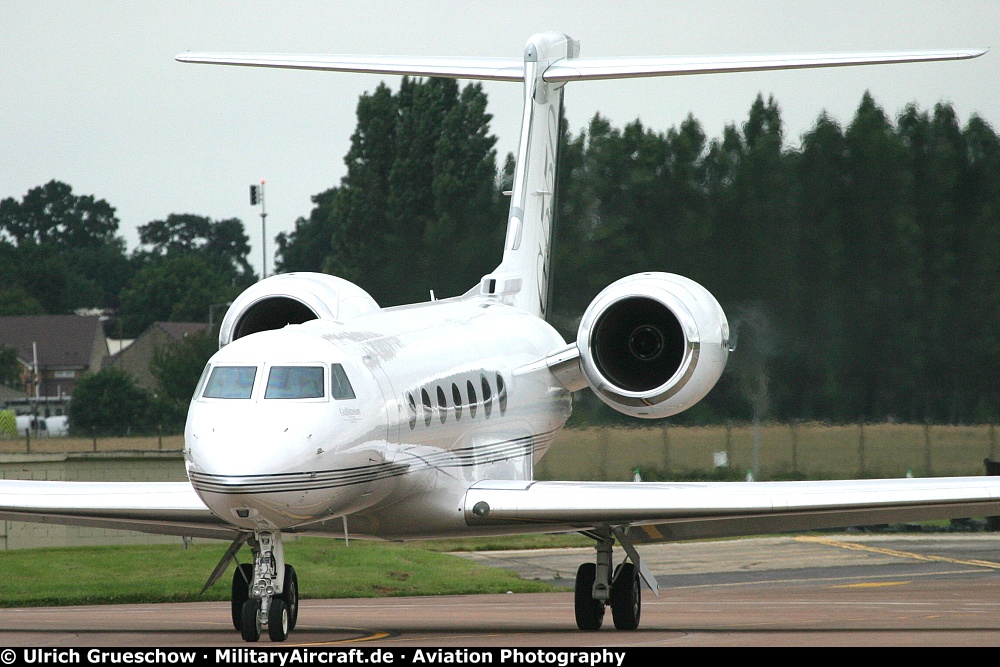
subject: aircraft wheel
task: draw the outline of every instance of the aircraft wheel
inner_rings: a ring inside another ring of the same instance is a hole
[[[287,639],[290,628],[290,618],[289,609],[284,600],[280,597],[276,597],[271,600],[268,613],[268,635],[272,642],[282,642]]]
[[[232,583],[231,606],[232,621],[235,629],[242,632],[242,613],[244,604],[249,598],[249,593],[250,583],[253,577],[253,568],[252,564],[239,564],[234,572]]]
[[[636,630],[639,625],[641,609],[641,590],[639,576],[633,563],[622,563],[611,588],[611,608],[615,627],[620,630]]]
[[[280,597],[284,602],[288,611],[288,631],[294,630],[297,622],[297,617],[299,605],[299,593],[296,574],[294,568],[289,565],[285,565],[284,589]]]
[[[601,628],[605,611],[605,606],[603,601],[593,599],[593,587],[596,576],[596,563],[583,563],[578,570],[575,582],[575,615],[578,629],[588,631],[595,631]]]
[[[259,640],[261,632],[261,627],[259,619],[259,613],[261,605],[259,600],[253,599],[249,599],[243,604],[241,615],[241,634],[243,639],[248,642],[255,642]]]

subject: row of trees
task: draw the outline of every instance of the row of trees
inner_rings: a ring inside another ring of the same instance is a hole
[[[777,104],[758,98],[741,128],[728,126],[720,139],[707,141],[697,122],[690,118],[678,129],[656,134],[636,122],[619,132],[597,117],[586,134],[568,139],[556,265],[556,308],[562,323],[571,323],[595,292],[610,280],[642,269],[666,269],[693,277],[718,296],[739,336],[739,346],[720,390],[700,409],[703,418],[723,418],[770,415],[784,419],[983,421],[1000,417],[1000,283],[1000,139],[986,122],[975,116],[962,128],[951,105],[939,104],[930,113],[908,105],[894,123],[867,93],[845,129],[823,114],[795,149],[786,148]]]
[[[909,105],[893,122],[867,93],[846,128],[822,114],[794,149],[787,145],[777,102],[757,98],[742,126],[727,125],[721,137],[710,140],[694,117],[662,133],[634,122],[619,130],[598,115],[578,136],[564,129],[560,168],[551,321],[571,340],[584,307],[608,283],[630,273],[659,269],[693,277],[719,296],[740,344],[717,391],[682,419],[712,421],[766,416],[784,419],[982,421],[1000,418],[1000,284],[1000,137],[976,115],[962,128],[951,105],[939,104],[930,112]],[[316,196],[311,216],[298,220],[294,232],[279,238],[278,266],[285,270],[324,270],[356,281],[386,306],[425,298],[430,288],[440,296],[460,294],[498,263],[507,204],[497,196],[513,167],[496,170],[483,94],[473,85],[460,92],[453,82],[406,80],[395,96],[384,86],[361,99],[345,176],[340,185]]]
[[[236,218],[217,221],[199,215],[177,214],[139,226],[140,246],[128,255],[124,241],[117,233],[120,223],[111,204],[92,195],[76,196],[70,186],[57,180],[30,190],[20,201],[9,197],[0,201],[0,315],[58,314],[83,309],[106,309],[121,320],[109,324],[109,335],[135,337],[155,321],[205,321],[210,304],[231,300],[239,291],[257,280],[247,260],[250,248],[242,222]]]
[[[706,285],[723,303],[740,344],[718,389],[681,419],[711,421],[757,416],[790,419],[937,421],[993,421],[1000,418],[1000,284],[1000,136],[975,115],[963,127],[951,106],[941,103],[928,112],[909,105],[893,120],[866,94],[846,127],[822,114],[796,147],[788,147],[776,101],[757,98],[743,124],[727,126],[719,138],[710,139],[693,116],[669,131],[652,130],[638,121],[617,129],[599,115],[578,135],[562,129],[551,319],[569,340],[586,305],[608,283],[632,272],[658,270],[684,274]],[[385,306],[463,293],[500,261],[512,157],[498,170],[484,94],[476,84],[461,89],[453,80],[404,80],[396,93],[383,85],[359,99],[358,118],[341,183],[313,197],[314,209],[278,238],[278,270],[329,272],[357,282]],[[141,248],[126,255],[112,207],[91,197],[74,197],[66,185],[55,182],[31,191],[22,201],[0,201],[0,309],[60,312],[83,305],[112,304],[120,307],[122,332],[133,336],[155,319],[204,319],[210,303],[224,301],[255,279],[246,261],[249,248],[240,222],[178,215],[140,227]]]

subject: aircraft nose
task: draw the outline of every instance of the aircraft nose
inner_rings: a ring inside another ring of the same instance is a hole
[[[299,466],[308,460],[310,451],[314,453],[323,446],[314,447],[313,443],[323,441],[322,416],[320,409],[280,411],[264,409],[260,405],[235,407],[229,406],[207,406],[199,411],[205,419],[194,419],[187,435],[190,463],[193,468],[208,474],[247,476],[275,473]]]
[[[385,471],[388,424],[385,403],[376,381],[347,359],[341,363],[291,362],[252,364],[215,360],[207,372],[200,391],[190,405],[185,436],[188,478],[209,507],[225,520],[247,528],[286,528],[337,515],[370,500],[371,484]]]

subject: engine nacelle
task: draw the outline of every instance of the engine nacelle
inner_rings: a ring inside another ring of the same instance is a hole
[[[261,281],[246,289],[233,301],[221,324],[219,340],[221,347],[237,339],[256,332],[282,328],[289,324],[297,324],[315,319],[342,321],[361,315],[379,310],[379,306],[367,292],[349,281],[327,274],[302,272],[276,275]]]
[[[702,399],[716,383],[724,370],[729,350],[729,327],[724,312],[715,297],[698,283],[679,275],[664,273],[641,273],[622,278],[605,288],[587,308],[580,323],[577,339],[580,368],[593,391],[606,403],[620,412],[641,418],[662,418],[681,412]]]

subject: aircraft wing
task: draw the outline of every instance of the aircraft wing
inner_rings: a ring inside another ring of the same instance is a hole
[[[533,526],[536,532],[542,525],[552,530],[587,530],[598,525],[627,526],[629,538],[636,543],[735,536],[923,520],[1000,515],[1000,477],[976,477],[770,482],[688,482],[666,483],[506,481],[490,480],[476,483],[467,491],[464,508],[466,520],[472,526]]]
[[[974,58],[985,54],[987,49],[954,49],[949,50],[741,55],[640,57],[607,58],[581,57],[557,60],[546,68],[543,77],[547,82],[554,82],[773,70],[937,61]],[[524,61],[506,58],[376,56],[288,54],[218,53],[188,52],[176,56],[177,61],[188,63],[420,76],[503,81],[524,81]]]
[[[85,482],[0,480],[0,519],[6,520],[122,529],[157,534],[233,539],[237,532],[209,510],[187,482],[166,483],[160,482]]]

